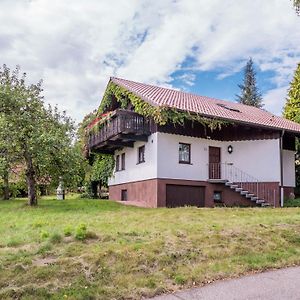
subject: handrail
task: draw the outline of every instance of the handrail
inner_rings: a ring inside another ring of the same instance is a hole
[[[127,112],[122,111],[122,113],[116,115],[105,123],[101,124],[102,127],[96,132],[90,132],[88,144],[90,150],[91,149],[101,143],[106,141],[115,136],[119,134],[136,134],[141,135],[150,133],[149,122],[142,116],[135,113],[130,112],[126,113]]]
[[[252,194],[257,197],[261,200],[264,200],[270,203],[274,202],[275,206],[276,194],[276,189],[268,187],[266,183],[260,181],[253,176],[238,168],[231,163],[209,163],[209,179],[216,179],[225,180],[230,182],[236,185],[244,191],[246,191],[250,194]]]

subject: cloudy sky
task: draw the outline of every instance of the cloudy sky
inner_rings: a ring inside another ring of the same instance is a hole
[[[0,64],[5,63],[12,68],[17,65],[27,72],[30,81],[44,80],[45,100],[52,104],[57,104],[61,110],[65,110],[78,121],[87,113],[98,107],[102,95],[110,76],[116,76],[142,82],[168,86],[200,94],[234,101],[236,95],[239,91],[236,85],[242,81],[242,69],[248,58],[252,57],[256,64],[258,84],[264,96],[265,108],[280,115],[286,92],[296,66],[300,59],[300,17],[297,17],[289,0],[152,0],[0,0]]]

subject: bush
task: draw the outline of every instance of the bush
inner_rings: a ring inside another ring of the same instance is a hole
[[[72,235],[72,230],[73,232],[72,227],[68,226],[64,228],[64,235],[67,237]]]
[[[48,238],[50,234],[48,233],[50,232],[44,230],[40,232],[40,236],[43,240],[44,239]]]
[[[79,225],[76,229],[75,238],[79,240],[85,240],[87,237],[87,228],[86,224],[83,223]]]

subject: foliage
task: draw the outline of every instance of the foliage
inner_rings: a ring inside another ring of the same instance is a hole
[[[284,202],[284,206],[287,207],[300,207],[300,198],[296,198],[298,199],[286,199]]]
[[[244,69],[244,75],[243,84],[238,85],[241,91],[241,95],[237,95],[237,102],[247,105],[254,106],[260,108],[264,107],[263,106],[261,93],[259,91],[256,85],[256,73],[254,69],[254,64],[252,58],[250,58],[247,63]]]
[[[19,151],[16,151],[19,147],[15,141],[13,135],[11,134],[12,126],[5,116],[2,114],[0,114],[0,172],[0,183],[2,180],[3,194],[3,198],[8,199],[11,192],[12,192],[9,186],[9,178],[12,171],[13,166],[20,161]]]
[[[10,140],[13,140],[14,148],[13,155],[17,155],[21,159],[26,171],[25,171],[28,187],[29,205],[37,205],[36,184],[38,180],[52,181],[54,183],[58,183],[58,177],[62,176],[66,183],[72,180],[77,181],[76,175],[73,170],[78,170],[79,158],[78,154],[72,146],[72,141],[74,137],[74,126],[73,122],[64,112],[60,113],[56,107],[52,108],[51,106],[45,107],[43,100],[41,82],[36,84],[26,85],[26,74],[20,75],[20,70],[18,66],[13,72],[5,64],[0,71],[0,117],[9,128],[9,140],[5,140],[5,147],[8,147]]]
[[[235,277],[258,271],[295,265],[300,263],[300,208],[277,208],[273,209],[245,208],[230,208],[200,209],[191,207],[170,209],[162,208],[155,209],[131,207],[111,201],[71,198],[68,195],[65,201],[58,201],[53,197],[40,198],[38,209],[29,209],[24,205],[25,199],[11,200],[11,202],[0,201],[0,299],[7,299],[135,299],[148,298],[164,292],[201,285],[211,281]],[[84,223],[89,231],[95,232],[99,238],[84,243],[80,240],[63,239],[60,243],[50,244],[50,238],[55,232],[63,236],[65,226],[71,226],[75,230],[80,223]],[[39,234],[41,230],[49,232],[47,239],[41,239]]]
[[[284,107],[283,116],[288,119],[298,123],[300,123],[300,63],[299,63],[295,71],[293,79],[291,83],[290,82],[290,87],[288,91],[288,97],[286,103]]]
[[[81,224],[76,228],[75,237],[75,238],[79,240],[83,240],[86,239],[87,232],[87,228],[86,224],[83,223]]]
[[[100,183],[101,186],[107,187],[108,183],[108,178],[112,176],[114,167],[114,156],[106,154],[100,154],[94,153],[90,155],[89,162],[86,158],[82,167],[84,171],[85,179],[84,177],[85,187],[85,194],[91,197],[95,196],[95,193],[92,188],[93,183]],[[88,125],[95,119],[97,115],[97,111],[95,111],[85,116],[83,120],[79,125],[77,132],[77,137],[76,146],[81,149],[81,153],[86,151],[87,137],[88,133]]]
[[[291,83],[290,82],[290,87],[288,91],[288,97],[284,107],[283,114],[284,117],[295,122],[300,123],[300,63],[299,63],[295,71],[293,79]],[[296,184],[298,188],[300,185],[300,159],[299,161],[300,155],[300,144],[299,139],[297,139],[296,144],[297,151],[296,162]]]
[[[115,97],[116,101],[120,103],[121,108],[127,108],[130,102],[133,106],[135,112],[148,118],[153,118],[154,122],[160,125],[164,125],[168,123],[184,125],[184,120],[189,120],[199,122],[205,126],[207,126],[212,129],[220,128],[221,126],[226,124],[226,122],[211,118],[206,118],[197,114],[184,111],[180,111],[174,108],[170,108],[165,106],[155,106],[150,104],[143,100],[138,96],[124,88],[110,81],[108,85],[104,95],[98,111],[98,115],[100,115],[108,109],[109,109],[112,104],[113,97]]]
[[[293,4],[297,14],[298,15],[300,16],[300,0],[292,0],[293,2]]]

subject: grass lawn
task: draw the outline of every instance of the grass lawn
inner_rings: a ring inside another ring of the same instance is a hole
[[[47,198],[40,200],[37,208],[26,207],[25,200],[0,201],[0,299],[137,299],[183,288],[201,285],[218,279],[236,276],[257,270],[282,267],[300,263],[300,208],[273,209],[269,208],[231,208],[199,209],[195,208],[157,209],[148,209],[129,207],[105,200],[91,200],[77,198],[73,196],[64,201]]]

